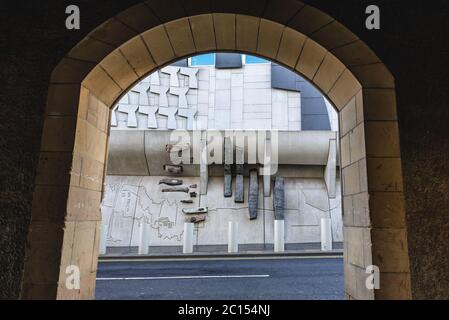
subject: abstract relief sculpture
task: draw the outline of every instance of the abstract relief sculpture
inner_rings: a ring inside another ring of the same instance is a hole
[[[252,220],[257,219],[258,209],[259,188],[258,183],[258,171],[256,170],[251,170],[250,173],[249,191],[248,202],[249,214],[250,220]]]
[[[243,203],[244,201],[244,180],[243,176],[244,164],[244,151],[241,147],[237,146],[236,147],[236,174],[235,193],[234,202],[237,203]]]
[[[284,178],[280,177],[276,177],[275,181],[274,192],[274,212],[275,220],[284,220],[285,195],[285,193]]]
[[[194,121],[198,113],[197,107],[189,106],[187,95],[190,89],[198,90],[198,69],[170,66],[168,66],[156,72],[149,77],[131,89],[130,92],[138,95],[137,100],[132,100],[130,94],[125,95],[113,109],[112,116],[111,126],[116,127],[119,125],[116,111],[127,114],[126,122],[126,126],[130,128],[139,128],[139,122],[138,114],[142,114],[147,116],[147,129],[156,129],[159,127],[157,119],[157,115],[163,116],[167,117],[167,129],[173,130],[178,128],[178,124],[177,117],[186,119],[186,130],[194,130]],[[169,85],[164,85],[160,79],[159,72],[169,75]],[[186,81],[179,81],[179,74],[186,76]],[[169,99],[169,95],[177,97],[175,106],[173,99]],[[150,99],[149,94],[156,95]]]
[[[232,174],[231,165],[233,162],[233,149],[232,142],[230,137],[225,137],[224,140],[224,152],[225,156],[224,173],[224,197],[232,197]]]

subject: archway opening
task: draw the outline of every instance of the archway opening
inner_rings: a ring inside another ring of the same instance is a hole
[[[180,60],[151,74],[132,87],[112,108],[109,151],[102,206],[102,234],[100,240],[100,263],[97,278],[97,298],[217,298],[240,298],[252,296],[247,281],[278,289],[259,293],[257,297],[265,299],[311,299],[316,298],[343,299],[343,232],[340,170],[338,152],[338,115],[327,99],[308,81],[286,68],[254,55],[218,52],[198,55]],[[136,274],[134,258],[147,268],[146,274]],[[203,297],[181,289],[190,282]],[[135,276],[141,279],[139,296],[135,296]],[[152,284],[150,292],[142,292],[146,284]],[[228,278],[224,288],[215,284]],[[242,274],[241,269],[248,269],[251,274]],[[299,289],[290,286],[291,281],[297,283]],[[217,275],[217,262],[223,270]],[[180,264],[185,264],[184,272],[179,270]],[[209,281],[197,282],[205,276]],[[174,278],[186,281],[173,282]],[[287,254],[291,259],[282,260]]]
[[[101,224],[100,205],[106,161],[110,114],[110,110],[127,89],[146,75],[181,58],[210,51],[246,52],[270,59],[297,72],[317,86],[339,112],[344,222],[345,289],[347,298],[365,299],[398,297],[410,298],[409,266],[404,216],[403,193],[394,84],[394,79],[379,59],[367,46],[341,24],[312,7],[303,4],[292,19],[270,18],[254,13],[253,17],[238,12],[225,14],[212,12],[193,16],[185,15],[179,19],[157,24],[137,32],[129,26],[126,17],[138,7],[134,7],[96,29],[63,59],[53,72],[45,120],[29,237],[23,284],[22,297],[92,298],[94,292]],[[386,284],[378,290],[366,287],[366,267],[376,265]],[[68,266],[77,266],[80,272],[81,285],[79,289],[67,287]],[[115,45],[99,46],[102,37],[116,38]],[[131,25],[141,18],[148,21],[143,13]]]

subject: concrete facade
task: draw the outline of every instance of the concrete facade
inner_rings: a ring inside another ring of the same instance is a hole
[[[141,177],[123,176],[106,176],[105,196],[102,203],[102,227],[107,229],[107,238],[100,241],[106,241],[107,248],[120,247],[139,247],[139,233],[144,224],[150,227],[148,246],[157,248],[157,253],[173,252],[173,248],[162,251],[160,247],[182,246],[184,224],[186,217],[182,212],[182,208],[208,207],[209,212],[206,216],[206,221],[195,225],[194,246],[225,246],[228,242],[228,222],[233,221],[238,223],[238,241],[240,245],[255,245],[252,247],[263,249],[265,245],[273,245],[274,212],[272,195],[264,198],[261,186],[259,194],[258,219],[250,221],[248,215],[248,181],[245,177],[244,187],[245,193],[245,203],[235,203],[233,197],[223,198],[223,177],[213,177],[209,179],[207,195],[199,195],[192,204],[184,204],[179,201],[189,198],[186,194],[169,194],[161,192],[161,187],[157,182],[164,177],[154,176]],[[314,178],[286,178],[285,244],[320,244],[320,218],[329,216],[332,221],[332,242],[343,242],[340,194],[334,199],[328,199],[327,190],[321,177]],[[186,185],[200,183],[199,177],[182,178]],[[308,176],[314,176],[309,171]]]
[[[153,129],[164,130],[171,129],[186,130],[190,128],[194,130],[255,129],[267,129],[296,131],[301,130],[301,91],[289,91],[272,88],[271,64],[268,60],[267,63],[251,64],[245,64],[242,68],[230,69],[217,69],[213,66],[173,67],[166,67],[145,78],[137,85],[124,95],[113,110],[112,130],[125,129],[133,130]],[[174,127],[168,125],[169,118],[160,113],[166,113],[166,109],[186,109],[195,113],[193,124],[189,125],[189,120],[178,113],[175,117]],[[323,96],[319,95],[328,105],[327,112],[333,126],[331,131],[338,131],[338,121],[337,112]],[[149,120],[146,107],[142,112],[143,106],[154,109],[155,117],[154,121]],[[173,94],[173,88],[181,88],[185,95],[180,96]],[[189,69],[194,76],[184,75]],[[309,84],[309,91],[314,90],[313,85]],[[155,122],[155,127],[150,126]],[[146,96],[141,92],[147,92]],[[175,70],[166,70],[172,68]]]
[[[226,247],[228,239],[228,222],[237,222],[240,248],[272,248],[274,234],[273,181],[267,186],[259,185],[257,219],[249,220],[249,180],[247,167],[243,185],[244,195],[242,203],[235,203],[234,195],[223,197],[223,166],[209,166],[208,173],[209,178],[205,190],[190,204],[183,204],[181,200],[191,199],[186,195],[160,192],[164,187],[157,182],[167,177],[162,167],[167,163],[166,147],[170,142],[170,130],[209,131],[206,135],[213,135],[214,130],[281,130],[276,141],[276,158],[280,166],[271,174],[286,177],[285,190],[285,243],[287,248],[305,244],[320,244],[320,218],[330,218],[332,228],[331,237],[333,242],[342,243],[343,238],[340,179],[332,178],[333,189],[331,193],[324,179],[329,156],[333,157],[332,172],[337,171],[337,155],[332,153],[328,145],[338,137],[337,113],[322,95],[315,94],[314,99],[320,99],[329,106],[327,116],[334,126],[334,131],[301,131],[301,115],[303,106],[300,91],[272,88],[271,63],[244,64],[241,68],[217,69],[213,66],[179,67],[175,64],[161,69],[146,77],[127,92],[112,110],[111,135],[109,146],[108,166],[102,205],[102,227],[107,229],[100,240],[112,253],[122,247],[126,253],[132,247],[140,247],[142,228],[148,228],[149,236],[145,245],[150,247],[149,252],[168,253],[183,245],[184,223],[188,217],[181,212],[184,208],[207,207],[209,211],[204,222],[195,224],[193,245],[199,250]],[[182,173],[174,175],[183,180],[184,185],[203,186],[198,164],[184,165]],[[312,84],[301,84],[309,92],[315,92]],[[234,164],[233,159],[234,149],[231,143],[230,164]],[[183,112],[192,114],[191,118],[182,117]],[[169,109],[173,110],[174,117],[166,115]],[[234,176],[231,191],[236,189]]]

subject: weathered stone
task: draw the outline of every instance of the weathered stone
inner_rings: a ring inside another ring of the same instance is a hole
[[[248,202],[249,214],[250,220],[252,220],[257,219],[258,207],[259,190],[258,181],[258,171],[256,170],[251,170],[250,173],[249,191]]]
[[[168,173],[174,174],[178,174],[184,171],[182,166],[174,165],[164,165],[163,169]]]
[[[235,195],[234,199],[235,203],[243,203],[244,201],[244,186],[243,182],[244,182],[243,176],[244,168],[244,151],[242,147],[236,146],[236,174]]]
[[[182,209],[182,212],[185,214],[200,214],[209,212],[207,207],[198,207],[200,208],[186,209]]]
[[[284,220],[285,197],[284,178],[280,177],[276,177],[275,181],[274,194],[274,212],[275,220]]]
[[[237,203],[244,203],[244,186],[243,182],[244,182],[243,176],[242,174],[238,174],[236,177],[235,190],[236,188],[235,193],[234,202]]]
[[[158,184],[163,184],[171,186],[176,186],[181,185],[183,184],[183,180],[179,179],[161,179]]]
[[[188,193],[189,191],[190,190],[186,187],[174,187],[170,188],[164,188],[160,191],[167,193],[165,192],[181,192]]]
[[[224,165],[224,197],[232,197],[232,181],[231,166],[229,165]]]
[[[224,154],[225,158],[224,173],[224,197],[232,197],[232,173],[231,166],[233,163],[233,148],[232,141],[230,137],[225,137],[224,140]]]
[[[194,223],[198,223],[202,222],[206,220],[206,216],[204,215],[202,216],[197,216],[186,218],[186,222]]]

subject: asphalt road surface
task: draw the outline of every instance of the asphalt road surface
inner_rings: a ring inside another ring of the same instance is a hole
[[[303,299],[307,300],[330,299],[335,300],[344,298],[343,262],[342,258],[314,258],[260,259],[254,259],[219,260],[139,261],[101,262],[98,267],[96,291],[96,299],[151,299],[176,300],[180,299],[197,300],[207,299],[218,300],[265,300],[288,300]]]

